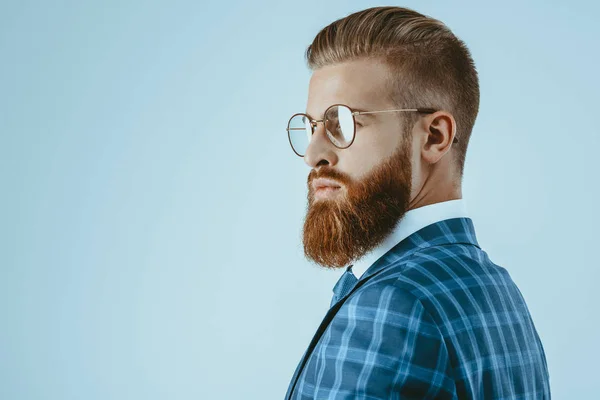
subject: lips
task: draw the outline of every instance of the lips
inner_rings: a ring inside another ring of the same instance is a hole
[[[329,188],[330,189],[337,189],[341,188],[341,185],[340,185],[336,182],[332,180],[324,178],[318,178],[313,181],[312,184],[314,190],[325,189]]]

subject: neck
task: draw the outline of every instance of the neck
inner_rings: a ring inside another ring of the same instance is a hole
[[[415,194],[409,204],[409,210],[441,202],[458,199],[462,199],[462,191],[461,182],[449,178],[446,176],[441,179],[437,179],[434,177],[428,177]]]

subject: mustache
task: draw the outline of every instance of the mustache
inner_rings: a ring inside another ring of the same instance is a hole
[[[313,169],[308,175],[307,180],[307,185],[312,188],[312,182],[314,179],[323,178],[332,180],[337,182],[341,184],[348,185],[354,181],[347,175],[331,168],[327,168],[323,167],[322,169],[316,170]]]

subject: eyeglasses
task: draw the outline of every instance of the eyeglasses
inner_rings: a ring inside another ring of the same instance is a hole
[[[353,142],[355,137],[356,127],[355,115],[371,114],[389,112],[407,112],[434,113],[436,109],[426,108],[401,109],[374,111],[354,111],[348,106],[341,104],[334,104],[326,109],[323,120],[311,120],[307,114],[303,113],[298,113],[293,115],[288,122],[287,131],[290,144],[294,152],[300,157],[304,157],[318,122],[324,122],[324,124],[327,136],[333,145],[341,149],[348,148]],[[458,139],[455,137],[453,143],[457,143]]]

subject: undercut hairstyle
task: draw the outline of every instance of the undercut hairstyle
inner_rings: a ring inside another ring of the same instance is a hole
[[[305,55],[309,70],[313,70],[329,65],[362,59],[382,60],[390,69],[388,100],[399,108],[432,108],[449,112],[453,115],[457,125],[456,136],[460,141],[453,144],[459,175],[462,179],[468,142],[478,113],[479,103],[479,88],[478,75],[471,55],[464,42],[455,36],[447,26],[440,21],[407,8],[387,6],[371,8],[356,12],[335,21],[321,30],[307,49]],[[419,118],[418,113],[398,113],[402,121],[413,126]]]

